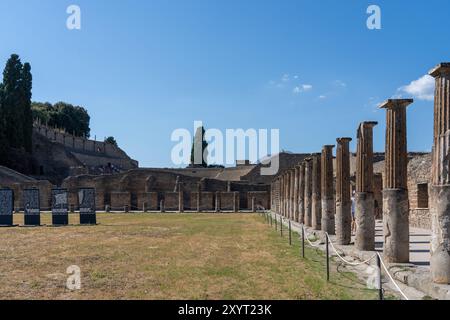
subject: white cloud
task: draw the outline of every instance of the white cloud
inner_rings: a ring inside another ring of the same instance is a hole
[[[294,94],[298,94],[304,92],[311,91],[313,87],[312,85],[308,84],[304,84],[294,87],[293,92]]]
[[[344,82],[340,80],[336,80],[335,82],[334,80],[334,83],[336,86],[344,88],[347,87],[347,84]]]
[[[326,95],[321,95],[317,98],[322,99],[326,99]]]
[[[419,100],[433,101],[434,97],[435,81],[432,76],[426,75],[418,79],[413,81],[408,85],[403,86],[398,89],[399,92],[407,93],[408,94]]]

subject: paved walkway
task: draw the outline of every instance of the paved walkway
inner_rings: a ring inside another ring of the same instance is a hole
[[[431,232],[430,230],[415,228],[410,228],[410,262],[415,265],[429,268],[431,255],[430,252],[430,244]],[[384,241],[383,234],[383,225],[381,220],[376,222],[376,250],[382,253]]]

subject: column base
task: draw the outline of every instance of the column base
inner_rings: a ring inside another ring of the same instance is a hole
[[[409,209],[408,194],[407,190],[399,189],[385,189],[383,192],[383,223],[384,245],[384,258],[389,263],[409,263]]]
[[[432,231],[431,244],[431,253],[430,268],[433,282],[440,284],[450,284],[450,185],[443,186],[431,186],[430,205],[430,211]]]
[[[332,199],[322,199],[322,217],[321,224],[322,230],[330,235],[335,235],[335,203],[334,198],[330,198]]]
[[[351,242],[351,220],[352,222],[351,213],[351,203],[346,202],[342,203],[336,202],[336,215],[335,219],[336,229],[336,240],[339,245],[349,245]]]
[[[374,205],[374,194],[370,193],[360,192],[356,194],[355,199],[356,225],[356,235],[355,246],[358,250],[363,251],[375,251],[375,228]]]
[[[311,224],[313,229],[319,231],[321,230],[321,221],[322,217],[321,200],[320,196],[316,195],[317,196],[313,196],[312,203],[312,211],[311,216],[312,214],[312,220]]]

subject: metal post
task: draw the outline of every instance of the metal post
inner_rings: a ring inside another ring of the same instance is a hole
[[[291,222],[289,219],[289,245],[292,245],[292,241],[291,228]]]
[[[382,279],[381,264],[381,260],[379,255],[377,253],[377,264],[379,271],[379,300],[383,300],[384,299],[383,296]]]
[[[329,282],[330,278],[330,273],[329,256],[329,241],[328,234],[326,234],[326,264],[327,278],[327,282]]]
[[[305,258],[305,236],[304,227],[302,224],[302,257]]]

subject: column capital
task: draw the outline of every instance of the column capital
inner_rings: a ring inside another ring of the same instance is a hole
[[[407,107],[415,101],[412,99],[388,99],[379,105],[379,108],[382,109],[392,109],[405,108]]]
[[[443,62],[434,67],[433,69],[429,71],[429,75],[435,78],[447,74],[447,75],[450,74],[450,62]]]
[[[348,137],[340,137],[342,138],[337,138],[336,140],[338,144],[341,144],[352,141],[352,138]]]
[[[335,145],[325,145],[324,144],[323,149],[334,149],[335,147]]]
[[[378,122],[376,121],[365,121],[360,123],[360,128],[365,127],[372,127],[372,128],[378,125]]]

